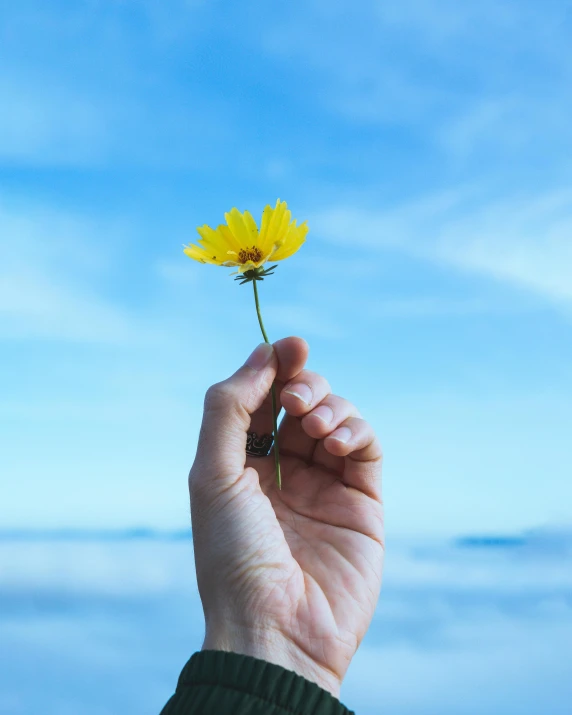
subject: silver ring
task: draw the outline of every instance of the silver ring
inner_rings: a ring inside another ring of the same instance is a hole
[[[272,434],[266,434],[258,436],[256,432],[247,432],[246,453],[248,456],[257,457],[265,457],[269,455],[273,445],[273,438]]]

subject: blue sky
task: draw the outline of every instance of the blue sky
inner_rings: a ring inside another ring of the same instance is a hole
[[[260,340],[249,287],[238,287],[222,269],[199,266],[182,255],[181,244],[195,240],[196,225],[217,222],[232,205],[257,213],[280,196],[310,228],[307,244],[262,285],[263,311],[271,339],[298,333],[311,343],[310,368],[324,372],[336,392],[354,400],[379,431],[386,453],[385,484],[388,529],[397,534],[519,531],[531,527],[568,524],[572,519],[572,406],[572,94],[572,8],[568,2],[415,0],[399,2],[232,2],[95,0],[78,2],[23,0],[0,8],[0,524],[9,527],[181,527],[188,523],[186,475],[193,458],[204,390],[233,371]]]

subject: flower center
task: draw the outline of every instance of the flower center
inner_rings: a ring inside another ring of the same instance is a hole
[[[242,265],[250,261],[257,263],[262,259],[263,254],[261,250],[255,246],[250,247],[252,248],[241,249],[238,254],[239,261]]]

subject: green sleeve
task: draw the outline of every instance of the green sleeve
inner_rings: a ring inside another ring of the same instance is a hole
[[[223,651],[205,650],[193,654],[180,675],[175,693],[162,710],[161,715],[274,715],[355,715],[327,691],[299,675],[280,666],[249,656]]]

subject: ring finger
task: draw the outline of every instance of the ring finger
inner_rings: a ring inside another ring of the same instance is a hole
[[[361,415],[355,406],[349,401],[343,398],[333,394],[329,394],[310,412],[303,417],[302,422],[302,427],[309,436],[315,439],[324,439],[330,434],[343,422],[350,417],[360,417]]]

